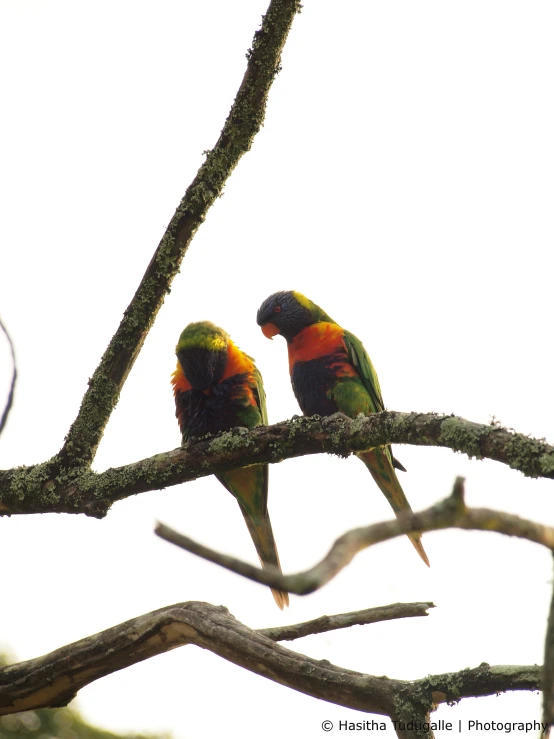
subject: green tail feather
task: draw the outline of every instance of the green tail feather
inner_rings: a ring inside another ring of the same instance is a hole
[[[257,551],[262,567],[273,566],[281,571],[280,563],[277,549],[267,508],[267,469],[265,465],[258,465],[229,471],[217,476],[219,480],[236,498]],[[281,610],[289,604],[289,596],[286,592],[270,588],[276,603]]]
[[[410,505],[398,480],[391,460],[384,449],[376,449],[356,455],[365,463],[373,478],[388,501],[397,516],[403,512],[412,510]],[[427,566],[431,566],[421,541],[421,535],[416,533],[409,533],[408,537],[421,558]]]
[[[282,572],[272,529],[271,523],[268,516],[262,517],[255,520],[250,515],[239,502],[242,512],[258,554],[262,567],[273,566]],[[289,594],[286,592],[271,588],[274,599],[280,609],[283,610],[285,606],[289,606]]]

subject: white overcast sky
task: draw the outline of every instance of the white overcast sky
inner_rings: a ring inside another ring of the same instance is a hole
[[[284,341],[266,342],[254,320],[264,297],[279,289],[300,289],[364,342],[378,370],[386,404],[391,410],[451,412],[485,424],[493,415],[506,425],[554,442],[553,356],[554,8],[551,2],[392,0],[385,2],[305,0],[283,54],[283,68],[271,91],[264,127],[194,239],[106,430],[94,469],[124,464],[179,446],[170,382],[178,333],[191,320],[210,319],[226,328],[239,346],[254,356],[265,379],[271,423],[299,412],[290,387]],[[41,462],[59,449],[91,376],[205,150],[213,147],[245,70],[245,56],[268,0],[70,2],[5,0],[0,1],[0,78],[2,105],[0,160],[0,313],[15,341],[20,378],[13,412],[0,444],[0,466]],[[399,601],[433,600],[438,607],[426,618],[357,628],[291,642],[291,648],[360,672],[410,679],[487,663],[540,664],[552,576],[550,556],[538,546],[493,535],[450,531],[424,536],[432,567],[427,571],[405,538],[366,551],[324,589],[279,612],[268,591],[172,547],[151,534],[157,518],[212,546],[256,562],[255,553],[236,503],[213,477],[118,502],[103,522],[58,514],[0,519],[3,605],[0,609],[0,639],[25,660],[167,604],[194,599],[224,605],[250,627],[263,627]],[[99,681],[80,692],[77,703],[89,720],[116,731],[172,730],[176,739],[322,737],[321,722],[373,718],[304,696],[238,668],[196,647],[184,647]],[[390,509],[360,461],[319,456],[284,462],[270,470],[270,511],[284,571],[294,572],[318,561],[336,537],[353,526],[390,518]],[[396,454],[409,470],[401,479],[413,507],[420,510],[448,494],[456,474],[466,475],[468,502],[553,523],[552,482],[529,480],[497,463],[470,461],[447,450],[397,446]],[[539,695],[513,694],[440,707],[436,718],[528,721],[539,717]],[[0,393],[7,393],[10,355],[0,337]]]

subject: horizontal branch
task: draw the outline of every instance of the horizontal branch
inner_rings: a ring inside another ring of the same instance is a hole
[[[536,665],[529,666],[511,665],[492,666],[483,662],[478,668],[468,668],[458,672],[433,675],[412,682],[411,686],[422,701],[426,701],[430,696],[434,704],[449,703],[455,703],[464,698],[475,697],[483,697],[509,691],[519,691],[526,690],[535,691],[542,690],[541,667]]]
[[[388,716],[397,715],[399,698],[414,705],[431,707],[434,703],[459,700],[464,697],[490,695],[506,690],[537,690],[540,686],[540,668],[536,666],[520,667],[491,667],[483,665],[476,669],[435,676],[412,682],[368,675],[338,667],[325,660],[319,661],[277,645],[261,631],[252,630],[238,621],[223,607],[197,602],[186,602],[154,611],[68,645],[41,657],[5,667],[0,669],[0,715],[35,709],[66,705],[81,688],[102,677],[182,645],[194,644],[254,673],[310,696],[353,709]],[[340,615],[329,618],[340,620]]]
[[[103,517],[114,502],[136,494],[178,484],[241,466],[262,463],[277,463],[289,458],[326,452],[345,457],[356,452],[390,443],[445,447],[480,459],[487,458],[501,462],[530,476],[554,478],[554,448],[546,443],[494,425],[477,424],[454,416],[387,411],[351,419],[339,414],[323,419],[319,417],[297,418],[270,426],[262,426],[252,429],[238,428],[214,437],[197,440],[186,447],[158,454],[144,460],[100,473],[79,469],[61,469],[53,463],[0,471],[0,513],[37,513],[52,512],[83,513],[97,517]]]
[[[299,595],[309,594],[321,588],[337,575],[361,551],[375,544],[409,533],[455,528],[471,530],[491,531],[528,540],[542,545],[554,551],[554,528],[529,521],[507,513],[486,509],[466,508],[464,501],[464,480],[459,476],[455,481],[452,496],[419,513],[403,513],[395,520],[375,524],[350,530],[335,541],[327,555],[316,565],[303,572],[287,575],[272,567],[260,568],[231,556],[213,550],[160,523],[155,527],[155,534],[183,549],[258,583]]]

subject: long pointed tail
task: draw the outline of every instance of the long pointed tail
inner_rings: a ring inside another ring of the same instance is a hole
[[[391,460],[384,449],[378,448],[357,455],[364,463],[369,470],[373,478],[388,501],[397,516],[404,511],[412,511],[411,507],[398,480]],[[408,537],[421,558],[427,566],[431,566],[421,541],[421,534],[411,533]]]
[[[268,515],[254,518],[239,502],[242,512],[258,554],[262,567],[269,565],[275,566],[281,571],[279,558],[270,520]],[[285,607],[289,605],[289,596],[287,592],[271,588],[272,593],[276,603],[281,610]]]
[[[257,551],[262,567],[270,565],[281,569],[278,553],[266,504],[266,494],[264,490],[266,482],[263,476],[267,474],[262,465],[229,471],[217,476],[219,480],[236,498]],[[281,610],[289,604],[289,596],[287,592],[270,588],[276,603]]]

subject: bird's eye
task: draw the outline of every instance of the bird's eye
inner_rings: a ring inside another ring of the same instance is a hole
[[[277,305],[274,309],[274,313],[280,313],[282,309],[281,310],[281,306]]]

